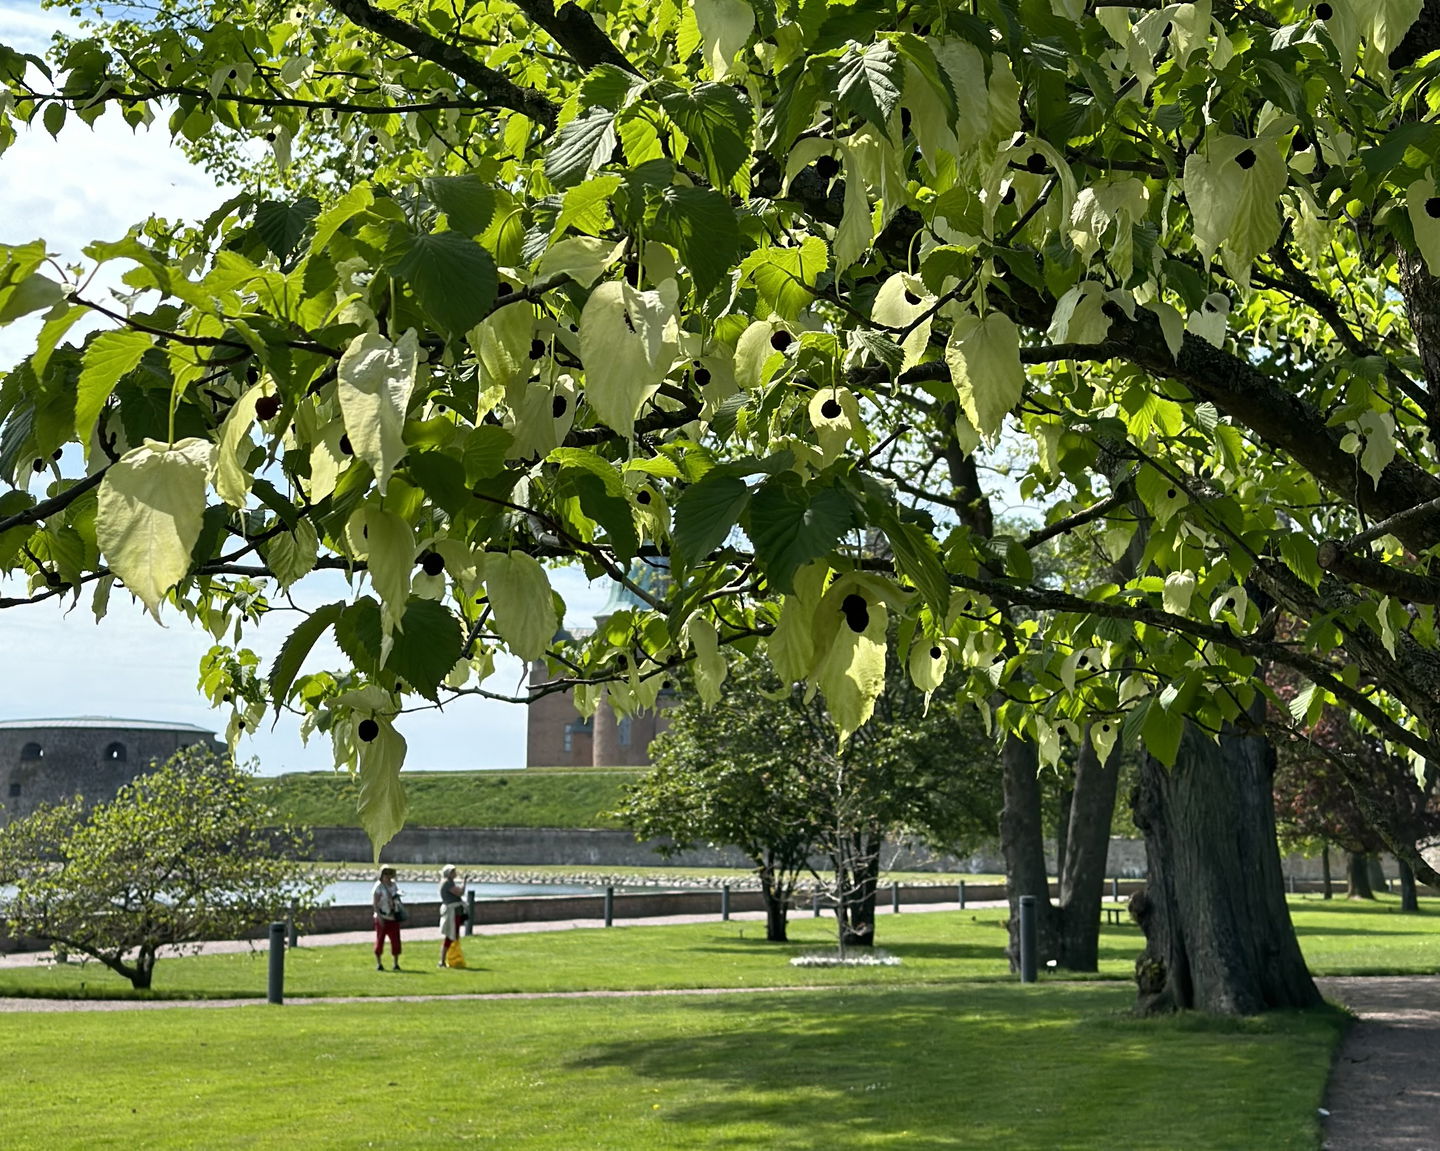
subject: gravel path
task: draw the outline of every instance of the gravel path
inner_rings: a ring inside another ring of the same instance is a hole
[[[1326,1093],[1325,1151],[1440,1151],[1440,1080],[1435,1076],[1434,1057],[1440,1046],[1440,977],[1341,977],[1316,980],[1326,997],[1349,1007],[1359,1018],[1339,1050]]]

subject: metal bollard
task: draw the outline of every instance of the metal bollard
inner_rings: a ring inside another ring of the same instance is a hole
[[[1019,899],[1019,914],[1020,978],[1022,983],[1035,983],[1037,979],[1037,942],[1036,897],[1032,895],[1022,895]]]
[[[291,949],[298,947],[297,906],[293,901],[289,907],[286,921],[287,927],[287,944]]]
[[[475,917],[475,892],[472,890],[466,892],[466,921],[464,929],[464,935],[473,935]]]
[[[1112,887],[1112,899],[1116,901],[1120,900],[1119,885],[1119,877],[1112,877],[1111,889]]]
[[[269,942],[268,990],[268,1003],[283,1004],[284,968],[286,925],[282,920],[270,923]]]
[[[721,913],[723,922],[730,920],[730,887],[729,883],[723,883],[721,890]]]
[[[819,917],[821,913],[820,906],[820,893],[817,891],[812,894],[812,908],[814,917]]]
[[[892,883],[892,913],[898,914],[900,910],[900,889],[898,883]]]
[[[613,925],[614,898],[614,886],[607,886],[604,895],[604,926],[608,928]]]
[[[959,890],[958,895],[959,909],[964,910],[966,907],[966,880],[960,880],[958,886]]]
[[[1288,876],[1287,883],[1288,881],[1288,890],[1290,894],[1294,894],[1296,890],[1296,883],[1295,876],[1293,873]]]

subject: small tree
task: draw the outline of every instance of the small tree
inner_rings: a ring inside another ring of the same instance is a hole
[[[302,913],[314,910],[321,883],[306,876],[299,861],[308,837],[289,827],[275,827],[275,817],[245,770],[199,746],[181,750],[160,766],[121,789],[114,799],[87,811],[82,797],[44,807],[0,829],[0,880],[16,887],[3,909],[11,930],[94,958],[141,989],[150,988],[156,956],[162,946],[183,947],[208,939],[230,938],[295,906]]]
[[[769,940],[785,939],[785,916],[798,874],[816,855],[829,860],[829,875],[812,872],[835,900],[841,947],[873,943],[875,890],[883,838],[900,832],[941,849],[957,850],[992,832],[1000,798],[992,747],[972,709],[959,707],[937,694],[927,710],[924,696],[900,669],[892,667],[876,700],[874,720],[838,747],[825,703],[798,686],[788,689],[762,657],[732,667],[716,702],[708,706],[696,695],[686,695],[670,713],[670,727],[651,747],[657,770],[631,790],[619,815],[641,836],[669,836],[679,847],[703,841],[740,846],[756,865],[767,904]]]

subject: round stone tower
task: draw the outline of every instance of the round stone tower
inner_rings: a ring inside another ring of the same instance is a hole
[[[38,804],[61,801],[80,793],[90,804],[111,800],[119,788],[184,747],[200,743],[223,755],[225,749],[210,730],[195,725],[101,717],[78,717],[0,721],[0,822],[30,813]]]

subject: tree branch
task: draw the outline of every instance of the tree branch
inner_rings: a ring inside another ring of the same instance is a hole
[[[373,6],[366,0],[326,0],[329,5],[357,25],[406,48],[479,89],[495,103],[524,115],[550,128],[554,126],[558,110],[548,98],[534,90],[518,86],[503,74],[478,62],[456,47],[438,38],[428,31]]]

